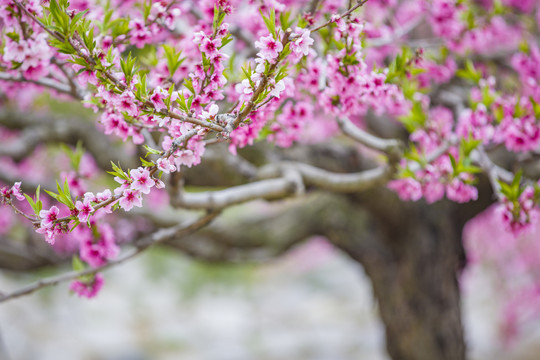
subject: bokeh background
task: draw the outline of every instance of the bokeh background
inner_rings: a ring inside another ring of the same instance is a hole
[[[217,360],[279,360],[283,359],[312,360],[380,360],[387,359],[384,347],[384,330],[377,314],[377,307],[369,281],[359,265],[327,243],[324,238],[312,238],[283,257],[263,264],[233,265],[205,264],[162,248],[152,249],[134,260],[106,272],[106,285],[97,298],[91,300],[81,299],[69,294],[67,284],[42,290],[32,295],[0,305],[1,359],[24,360],[144,360],[148,359]],[[540,322],[530,319],[511,343],[504,341],[501,313],[506,298],[500,287],[500,279],[492,266],[484,262],[476,262],[467,268],[462,277],[464,322],[469,353],[472,360],[536,360],[540,351]],[[0,290],[10,290],[48,274],[42,271],[33,275],[24,275],[2,272],[0,276]],[[477,225],[472,235],[482,234],[482,227]]]

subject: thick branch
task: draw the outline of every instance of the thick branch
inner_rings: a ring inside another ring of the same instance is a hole
[[[291,195],[294,191],[294,183],[284,178],[270,179],[233,187],[224,190],[195,193],[190,193],[180,192],[178,197],[172,200],[172,205],[190,209],[219,209],[257,199],[267,199],[283,198]]]
[[[394,161],[399,160],[403,153],[404,144],[400,140],[394,139],[383,139],[368,133],[354,125],[349,119],[342,117],[338,118],[338,123],[342,131],[348,136],[361,144],[374,150],[377,150],[386,153]]]
[[[195,193],[180,193],[178,197],[172,200],[172,205],[192,209],[221,209],[233,205],[257,199],[274,199],[290,197],[302,191],[307,186],[313,186],[325,190],[340,192],[354,192],[363,191],[384,183],[391,175],[391,169],[385,166],[361,172],[346,174],[334,173],[302,163],[284,162],[274,165],[268,165],[261,170],[260,177],[265,179],[253,183],[231,187],[224,190]],[[267,178],[277,177],[275,180]]]
[[[0,80],[14,82],[25,83],[31,83],[48,88],[52,89],[58,92],[66,94],[78,99],[83,99],[82,95],[77,92],[74,92],[70,86],[47,78],[43,78],[36,80],[27,79],[21,76],[17,76],[1,72],[0,73]]]
[[[16,159],[22,159],[34,150],[36,145],[40,143],[59,142],[75,145],[78,140],[83,140],[84,147],[91,153],[100,167],[106,169],[110,169],[110,154],[114,154],[115,160],[120,161],[122,165],[130,167],[134,160],[132,157],[125,154],[121,147],[110,141],[107,136],[98,130],[93,123],[84,119],[76,117],[65,118],[61,117],[42,116],[37,114],[23,113],[2,109],[0,112],[0,124],[12,129],[21,129],[32,128],[24,133],[22,137],[16,140],[13,148],[9,145],[4,144],[0,145],[0,154],[13,156]]]

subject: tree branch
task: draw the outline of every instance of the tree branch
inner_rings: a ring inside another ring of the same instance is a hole
[[[6,73],[0,72],[0,80],[12,82],[28,83],[32,83],[41,86],[49,88],[61,93],[67,94],[79,100],[83,99],[83,95],[74,89],[71,88],[71,86],[58,82],[48,78],[43,78],[36,80],[27,79],[21,76],[22,75],[17,76]]]
[[[129,166],[134,164],[134,158],[126,154],[121,147],[109,140],[107,136],[98,130],[93,123],[84,119],[77,117],[66,118],[62,117],[42,116],[37,114],[23,113],[6,109],[0,110],[0,124],[12,129],[30,129],[23,131],[23,137],[16,140],[14,148],[9,148],[12,146],[4,143],[0,145],[0,154],[10,155],[20,159],[33,151],[38,143],[59,142],[75,145],[78,140],[83,140],[84,147],[91,153],[100,167],[104,169],[110,169],[110,163],[111,159],[109,154],[114,154],[116,158],[122,165]]]
[[[367,147],[386,153],[389,157],[391,161],[397,161],[402,157],[404,146],[400,140],[394,139],[383,139],[370,134],[357,127],[348,119],[344,117],[338,117],[338,123],[342,131],[349,137]]]
[[[383,166],[356,173],[343,174],[330,172],[310,165],[297,162],[282,162],[282,163],[267,165],[260,170],[259,175],[260,180],[252,183],[236,186],[223,190],[192,193],[180,192],[177,198],[171,199],[172,206],[190,209],[219,209],[257,199],[277,199],[289,197],[302,192],[306,186],[314,186],[321,189],[339,192],[354,192],[363,191],[384,183],[392,175],[391,167]]]
[[[56,276],[43,279],[7,294],[0,295],[0,302],[3,302],[30,294],[45,287],[56,285],[60,283],[76,279],[82,276],[93,274],[105,270],[123,263],[133,258],[144,251],[149,247],[153,245],[179,237],[185,236],[197,230],[210,223],[219,213],[213,212],[202,217],[186,225],[180,224],[174,227],[160,230],[135,242],[136,249],[115,260],[111,261],[104,265],[96,268],[90,268],[79,272],[74,271]]]

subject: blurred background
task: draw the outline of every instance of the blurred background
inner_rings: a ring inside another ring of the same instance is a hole
[[[313,238],[277,260],[257,265],[232,265],[204,264],[161,248],[152,249],[134,260],[105,272],[106,285],[96,299],[88,300],[69,295],[67,284],[42,290],[32,295],[0,305],[1,359],[34,360],[80,359],[85,360],[205,359],[214,360],[241,360],[314,359],[318,360],[387,359],[384,347],[384,330],[377,314],[377,307],[369,282],[359,265],[331,246],[322,238]],[[537,359],[540,352],[540,322],[530,320],[512,343],[503,343],[501,333],[501,307],[505,300],[495,280],[496,271],[486,263],[476,263],[467,269],[462,278],[464,323],[470,359]],[[41,271],[34,277],[2,272],[0,278],[0,290],[11,290],[47,274]]]

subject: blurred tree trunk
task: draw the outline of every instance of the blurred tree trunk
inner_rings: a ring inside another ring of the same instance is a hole
[[[461,319],[460,290],[457,278],[465,264],[465,256],[462,244],[462,231],[466,221],[485,208],[490,201],[490,195],[473,204],[459,205],[443,202],[431,205],[423,203],[403,203],[386,190],[378,190],[349,200],[355,212],[342,213],[341,223],[327,233],[332,242],[361,264],[372,283],[381,318],[385,326],[387,350],[392,360],[466,360],[466,351],[463,326]]]
[[[361,263],[371,280],[382,320],[385,324],[387,348],[389,354],[393,360],[465,360],[465,346],[461,315],[459,286],[456,278],[460,261],[460,232],[448,226],[448,220],[443,216],[438,220],[425,219],[422,213],[408,213],[409,225],[397,231],[381,226],[370,241],[377,241],[376,246],[357,246],[354,241],[345,242],[341,247],[354,259]]]

